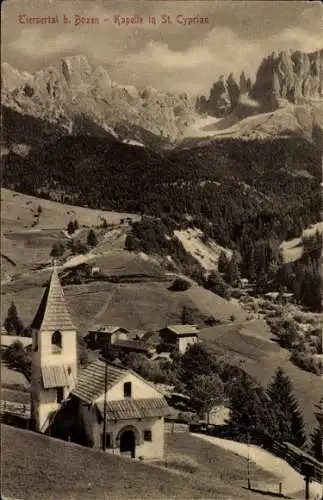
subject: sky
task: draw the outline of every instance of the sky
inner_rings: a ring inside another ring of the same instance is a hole
[[[261,1],[251,0],[197,1],[175,0],[167,2],[161,0],[138,1],[95,0],[85,1],[60,0],[7,0],[2,5],[1,33],[2,37],[2,60],[23,71],[33,72],[51,65],[59,64],[61,58],[71,55],[85,55],[93,66],[104,65],[109,71],[111,78],[121,84],[143,87],[151,86],[172,91],[184,91],[196,93],[205,93],[219,76],[232,72],[237,77],[242,70],[254,79],[257,68],[262,59],[273,51],[292,49],[309,52],[323,48],[323,8],[321,2],[299,1]],[[18,17],[24,14],[29,17],[58,16],[59,24],[21,24]],[[140,25],[118,26],[114,21],[114,16],[141,16],[144,22]],[[81,24],[75,27],[75,15],[98,18],[99,24]],[[190,17],[208,18],[209,22],[184,26],[177,21]],[[171,24],[160,24],[162,15],[170,16]],[[147,16],[155,16],[157,25],[149,24]],[[64,14],[72,22],[63,24]]]

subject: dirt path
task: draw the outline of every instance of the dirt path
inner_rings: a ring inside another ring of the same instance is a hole
[[[293,494],[293,498],[304,498],[304,493],[299,494],[300,492],[304,492],[304,481],[303,476],[293,469],[288,463],[265,450],[262,449],[254,445],[250,445],[220,438],[199,434],[194,434],[202,439],[246,458],[250,457],[251,461],[258,465],[260,467],[276,476],[282,484],[282,489],[283,493],[289,495]],[[323,490],[323,486],[313,481],[310,485],[310,495],[311,499],[322,498]]]

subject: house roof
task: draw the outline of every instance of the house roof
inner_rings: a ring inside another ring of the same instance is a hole
[[[157,344],[161,341],[159,332],[146,332],[141,338],[142,341],[148,342],[153,344]]]
[[[47,286],[33,321],[31,324],[31,328],[37,330],[48,330],[52,331],[59,330],[63,331],[66,330],[75,330],[71,317],[66,305],[64,294],[56,268],[54,267],[50,280]]]
[[[118,326],[114,326],[108,325],[106,326],[96,325],[88,331],[91,333],[92,332],[101,333],[112,334],[120,330],[127,332],[127,330],[122,327]]]
[[[125,420],[135,418],[151,418],[169,415],[172,411],[163,397],[159,398],[133,399],[126,399],[118,401],[106,401],[106,414],[107,420],[113,420],[118,419]],[[104,403],[97,403],[97,407],[102,418],[104,418]]]
[[[106,363],[101,360],[96,360],[91,363],[84,369],[80,370],[76,385],[72,391],[72,394],[82,400],[88,403],[93,403],[99,396],[105,392],[105,381],[106,383],[106,389],[109,389],[122,378],[127,374],[127,369],[108,363],[106,371]]]
[[[43,385],[45,389],[50,388],[61,387],[69,385],[70,381],[69,377],[70,377],[68,366],[45,366],[41,368]]]
[[[32,338],[30,337],[25,337],[14,335],[16,336],[5,334],[1,334],[0,340],[1,346],[6,347],[7,347],[18,341],[19,342],[25,347],[26,347],[32,344]]]
[[[169,325],[161,330],[159,331],[163,331],[167,330],[171,331],[177,335],[180,336],[197,335],[199,332],[197,325],[184,325],[180,324],[178,325]]]
[[[149,351],[154,348],[154,346],[141,340],[123,340],[121,339],[114,342],[113,345],[117,347],[128,349],[147,351]]]

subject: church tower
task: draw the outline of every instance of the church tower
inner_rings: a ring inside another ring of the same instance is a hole
[[[75,384],[77,375],[77,349],[76,330],[66,305],[63,290],[55,266],[31,326],[32,332],[32,363],[31,386],[31,416],[34,429],[41,432],[45,432],[51,421],[51,417],[60,406],[61,402],[66,398]]]

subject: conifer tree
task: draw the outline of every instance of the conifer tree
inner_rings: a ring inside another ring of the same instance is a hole
[[[272,381],[267,388],[267,392],[270,398],[273,407],[277,413],[277,419],[283,439],[290,442],[296,446],[302,447],[307,439],[304,431],[304,423],[302,415],[298,407],[298,402],[293,394],[291,381],[281,368],[278,368]]]
[[[7,317],[6,317],[4,325],[9,335],[23,335],[24,331],[24,327],[22,322],[19,317],[17,311],[15,304],[12,302],[8,310]]]
[[[323,399],[322,397],[318,405],[316,405],[317,411],[315,415],[317,422],[317,426],[312,435],[311,436],[311,451],[314,457],[319,461],[323,462]]]
[[[228,259],[225,252],[222,250],[219,257],[218,264],[218,271],[221,273],[226,273],[228,264]]]
[[[75,225],[73,221],[71,221],[68,223],[67,230],[68,234],[71,235],[75,232]]]
[[[91,229],[88,234],[87,239],[87,244],[92,247],[96,246],[98,243],[97,237],[93,229]]]
[[[226,281],[232,286],[237,286],[240,277],[239,264],[239,260],[237,255],[236,252],[233,252],[231,259],[228,263],[225,275],[226,275]]]
[[[250,438],[258,436],[263,440],[264,438],[276,439],[280,437],[280,431],[275,412],[271,406],[269,399],[264,390],[256,386],[252,379],[246,374],[237,380],[232,388],[230,396],[230,420],[229,427],[233,437],[239,440],[245,441]]]

